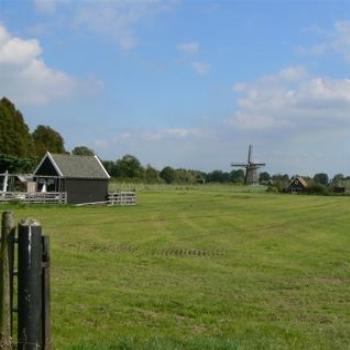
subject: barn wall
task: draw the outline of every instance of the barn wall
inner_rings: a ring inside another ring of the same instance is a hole
[[[93,202],[104,201],[107,199],[108,191],[108,179],[75,179],[65,178],[65,190],[67,193],[68,203],[72,204],[87,203]]]

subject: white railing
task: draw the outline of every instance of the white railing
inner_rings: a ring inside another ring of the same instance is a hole
[[[18,202],[32,204],[67,204],[67,192],[32,192],[34,193],[26,192],[0,192],[0,202]]]
[[[120,191],[122,192],[109,193],[108,196],[108,205],[126,205],[124,206],[131,205],[135,205],[136,203],[136,193],[131,191],[125,192],[127,191]]]

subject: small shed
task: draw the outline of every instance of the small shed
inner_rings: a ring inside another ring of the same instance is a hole
[[[82,156],[63,154],[52,154],[48,151],[33,173],[33,177],[37,184],[38,190],[44,192],[67,192],[67,203],[74,204],[101,202],[107,200],[108,192],[108,184],[110,177],[103,165],[97,156]]]
[[[302,177],[300,176],[296,176],[298,177],[293,178],[290,182],[286,189],[286,192],[295,193],[300,193],[305,191],[309,186],[308,182]]]

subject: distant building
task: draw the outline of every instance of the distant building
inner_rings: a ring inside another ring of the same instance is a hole
[[[108,192],[108,184],[110,177],[101,162],[97,156],[81,156],[62,154],[52,154],[47,152],[36,169],[33,174],[33,178],[37,185],[38,191],[45,192],[67,192],[67,203],[74,204],[100,202],[107,200]]]
[[[300,176],[296,176],[298,177],[293,178],[288,185],[285,190],[286,192],[293,193],[298,193],[305,192],[309,186],[308,182],[302,177]]]

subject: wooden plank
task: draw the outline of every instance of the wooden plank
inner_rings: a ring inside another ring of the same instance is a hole
[[[12,241],[11,235],[14,235],[15,227],[15,221],[12,212],[5,212],[2,214],[1,235],[0,260],[0,336],[0,349],[5,350],[9,350],[12,348],[11,327],[12,315],[11,302],[12,300],[10,283],[11,249],[10,245]]]
[[[43,236],[43,263],[42,286],[43,290],[42,292],[43,300],[42,319],[43,323],[42,328],[43,326],[43,350],[52,350],[51,327],[51,309],[50,304],[51,300],[50,283],[50,244],[48,236]]]

